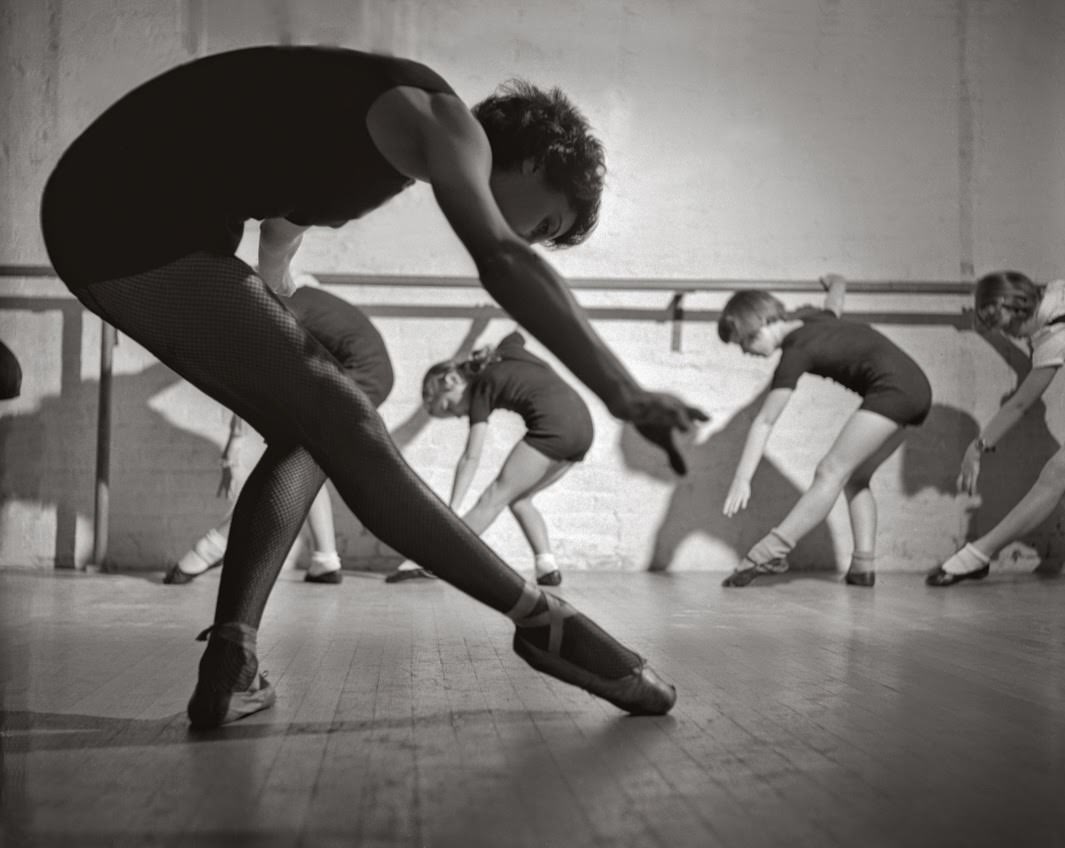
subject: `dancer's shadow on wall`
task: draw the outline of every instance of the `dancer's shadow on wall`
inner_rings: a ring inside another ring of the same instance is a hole
[[[134,558],[158,566],[206,522],[217,505],[205,496],[202,503],[175,503],[171,475],[180,474],[182,486],[209,493],[217,483],[217,443],[178,427],[150,406],[153,398],[181,381],[179,376],[158,362],[139,373],[113,375],[112,445],[109,494],[109,532],[114,561]],[[72,381],[63,376],[60,394],[43,398],[35,411],[7,415],[0,420],[0,499],[17,500],[55,511],[54,554],[57,567],[74,567],[86,554],[86,541],[78,542],[78,526],[90,527],[94,514],[99,380]],[[80,355],[62,363],[63,374],[81,374]],[[27,532],[26,528],[0,527],[4,536]],[[190,482],[189,475],[203,477]]]
[[[968,538],[977,538],[994,526],[1033,486],[1043,466],[1062,446],[1047,427],[1045,404],[1041,398],[998,444],[995,451],[983,456],[978,486],[980,503],[972,510]],[[1036,573],[1050,575],[1060,574],[1065,566],[1065,512],[1060,504],[1045,521],[1019,541],[1033,548],[1041,559]],[[980,335],[1003,359],[1015,373],[1018,387],[1031,369],[1030,357],[1012,342],[998,333]],[[1013,546],[1014,557],[1021,553]],[[1002,401],[1013,391],[1003,394]]]
[[[623,430],[621,448],[627,467],[675,484],[663,521],[657,530],[648,571],[663,571],[669,569],[680,546],[692,535],[701,534],[726,545],[735,553],[735,560],[707,565],[726,571],[771,528],[777,526],[805,490],[784,474],[770,457],[764,457],[752,480],[752,497],[747,509],[730,519],[721,514],[735,464],[742,451],[752,421],[762,407],[768,388],[735,414],[726,425],[703,442],[684,449],[690,470],[685,478],[670,477],[657,452],[628,427]],[[902,490],[910,497],[930,487],[941,494],[953,494],[964,446],[977,434],[977,424],[969,413],[936,403],[924,425],[911,433],[901,451]],[[833,573],[850,551],[838,550],[824,522],[802,539],[788,558],[793,571]]]

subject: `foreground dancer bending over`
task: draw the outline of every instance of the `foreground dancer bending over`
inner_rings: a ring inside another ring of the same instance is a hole
[[[391,391],[394,381],[392,364],[381,335],[360,308],[314,285],[302,285],[284,302],[302,326],[332,354],[350,379],[364,392],[375,408],[379,408]],[[304,578],[305,582],[335,584],[342,583],[341,563],[337,551],[332,503],[327,488],[323,485],[311,504],[306,521],[312,544],[311,561]],[[171,566],[162,580],[165,584],[184,585],[223,562],[232,514],[231,509],[220,523],[208,530],[178,562]],[[239,455],[245,428],[240,416],[234,415],[231,420],[229,435],[221,454],[221,478],[217,495],[233,498],[244,481],[238,479]]]
[[[368,213],[419,180],[429,183],[442,212],[468,251],[486,290],[602,399],[612,413],[671,451],[672,431],[703,415],[672,396],[645,391],[600,339],[560,278],[528,243],[568,245],[582,242],[595,224],[603,174],[602,147],[564,95],[519,84],[469,110],[436,72],[411,61],[334,48],[265,47],[228,52],[190,62],[143,84],[106,111],[68,148],[45,187],[41,216],[46,244],[57,273],[83,304],[259,431],[269,445],[236,502],[212,628],[188,711],[193,728],[211,728],[271,705],[275,694],[258,672],[255,638],[267,597],[311,503],[326,476],[365,527],[386,544],[516,622],[514,649],[532,667],[596,694],[633,713],[665,713],[676,695],[640,658],[566,603],[533,586],[498,558],[405,464],[369,399],[276,297],[293,289],[289,263],[309,225],[335,226]],[[245,219],[262,219],[257,271],[235,257]]]
[[[533,550],[536,581],[539,585],[560,585],[561,574],[551,548],[546,524],[532,497],[557,482],[576,462],[581,462],[593,443],[594,429],[590,411],[579,395],[544,361],[526,350],[523,336],[515,331],[504,338],[496,348],[482,348],[463,361],[448,360],[432,366],[423,379],[423,401],[432,418],[469,417],[468,439],[456,469],[450,500],[452,510],[460,507],[478,467],[491,413],[497,409],[507,409],[522,416],[527,429],[525,436],[514,446],[496,477],[462,519],[480,536],[508,506]]]
[[[1065,279],[1040,286],[1018,271],[1001,271],[986,275],[977,282],[974,297],[977,318],[985,328],[1019,339],[1029,339],[1032,349],[1032,367],[1019,387],[1005,402],[966,450],[958,480],[959,490],[973,496],[976,492],[982,454],[991,450],[1044,394],[1065,361]],[[946,587],[968,579],[982,579],[988,575],[992,558],[1006,545],[1022,537],[1047,519],[1065,494],[1065,447],[1061,447],[1046,463],[1031,490],[986,534],[964,546],[928,575],[925,582],[931,586]]]
[[[812,484],[781,523],[749,550],[733,574],[725,579],[724,586],[745,586],[760,574],[779,574],[787,570],[786,556],[800,540],[826,518],[842,492],[847,497],[854,545],[845,583],[869,587],[875,583],[876,505],[869,485],[872,475],[903,441],[906,426],[921,424],[930,410],[932,397],[929,383],[920,367],[892,342],[868,325],[841,321],[846,281],[838,275],[828,275],[821,280],[828,291],[824,311],[789,318],[779,300],[764,291],[737,292],[725,305],[718,327],[722,341],[739,344],[745,352],[763,357],[782,350],[767,399],[753,422],[724,505],[724,514],[730,517],[745,508],[751,495],[750,483],[774,426],[789,401],[802,374],[811,373],[830,378],[862,396],[862,405],[848,420],[825,457],[818,464]]]

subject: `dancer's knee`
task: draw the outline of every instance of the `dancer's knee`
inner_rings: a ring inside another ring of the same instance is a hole
[[[1034,488],[1040,488],[1052,493],[1057,493],[1060,497],[1065,491],[1065,447],[1054,454],[1044,466],[1037,479]]]
[[[830,488],[840,491],[848,483],[852,472],[844,463],[830,455],[822,459],[817,466],[814,473],[814,486]]]

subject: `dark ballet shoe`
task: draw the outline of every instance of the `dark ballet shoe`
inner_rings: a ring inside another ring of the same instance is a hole
[[[196,574],[190,574],[182,571],[177,563],[173,564],[168,570],[164,576],[162,583],[168,585],[184,585],[189,583],[208,571],[219,567],[224,563],[221,559],[208,565],[204,571]]]
[[[860,571],[848,570],[844,577],[845,584],[849,585],[865,587],[870,587],[874,586],[876,576],[874,571]]]
[[[536,583],[541,586],[557,586],[561,584],[562,578],[560,570],[556,569],[552,571],[536,577]]]
[[[198,731],[214,729],[271,707],[276,701],[275,690],[266,678],[266,673],[258,670],[258,662],[253,650],[241,643],[241,634],[234,629],[234,625],[211,626],[196,638],[204,642],[210,634],[212,639],[225,639],[244,648],[248,664],[254,664],[252,684],[245,690],[233,690],[204,682],[202,675],[187,706],[187,712],[192,730]],[[229,635],[217,635],[221,632]]]
[[[652,670],[644,659],[626,675],[610,680],[561,657],[560,650],[565,620],[583,615],[553,595],[542,593],[547,602],[547,608],[541,613],[519,618],[513,644],[514,652],[536,670],[582,689],[615,705],[620,709],[633,715],[663,715],[669,712],[676,700],[676,688],[664,681]],[[548,650],[536,647],[521,637],[522,628],[537,628],[549,626]],[[529,587],[515,609],[525,604],[531,608],[537,603],[541,594]]]
[[[312,575],[309,571],[305,573],[304,582],[322,584],[340,584],[342,581],[342,572],[340,568],[335,570],[324,572],[318,575]]]
[[[751,583],[757,576],[782,574],[788,571],[789,565],[786,559],[780,558],[764,563],[755,563],[745,557],[743,561],[747,566],[737,569],[722,581],[722,587],[744,587]]]
[[[398,583],[410,580],[422,579],[433,580],[438,579],[429,571],[420,567],[415,569],[398,569],[385,578],[385,583]]]
[[[925,581],[926,585],[936,587],[947,587],[966,580],[978,580],[986,578],[989,573],[990,568],[989,564],[976,570],[962,574],[955,574],[944,571],[942,566],[938,566],[931,572],[926,577]]]

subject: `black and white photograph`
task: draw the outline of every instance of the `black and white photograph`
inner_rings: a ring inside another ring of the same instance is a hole
[[[0,847],[32,848],[1065,848],[1065,219],[1065,1],[1045,0],[0,0]]]

